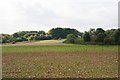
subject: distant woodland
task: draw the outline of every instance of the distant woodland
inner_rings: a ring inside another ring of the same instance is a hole
[[[64,43],[71,44],[71,43],[74,44],[84,44],[88,45],[86,44],[90,45],[88,44],[93,45],[115,45],[120,44],[120,29],[115,29],[107,30],[105,31],[104,29],[100,28],[94,29],[90,29],[89,31],[81,32],[77,31],[79,30],[68,28],[52,28],[54,29],[50,29],[47,33],[44,31],[23,31],[15,32],[15,33],[11,35],[7,34],[0,34],[2,35],[1,38],[0,42],[3,44],[6,43],[16,44],[14,43],[19,42],[25,42],[23,41],[30,42],[36,41],[47,40],[56,40],[65,39]]]

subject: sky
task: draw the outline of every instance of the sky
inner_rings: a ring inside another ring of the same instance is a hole
[[[120,0],[1,0],[0,5],[0,33],[13,34],[14,32],[23,31],[37,31],[42,30],[46,31],[46,32],[52,28],[60,27],[65,28],[74,28],[82,32],[84,31],[88,31],[91,28],[102,28],[106,30],[106,29],[117,28],[118,26],[118,1]]]

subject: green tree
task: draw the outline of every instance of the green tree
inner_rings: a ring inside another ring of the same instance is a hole
[[[2,34],[2,43],[9,43],[10,41],[10,37],[11,35],[6,34]]]
[[[74,34],[68,34],[67,37],[67,41],[70,43],[75,43],[76,37]]]
[[[40,40],[45,40],[46,39],[46,35],[42,34],[40,34]]]
[[[49,30],[48,34],[52,36],[53,39],[66,38],[68,34],[74,34],[76,37],[80,34],[79,31],[75,30],[77,29],[64,28],[54,28],[50,30]]]
[[[84,35],[83,36],[83,40],[86,42],[90,42],[91,40],[90,34],[89,33],[85,31]]]
[[[107,38],[114,38],[114,34],[116,30],[117,29],[113,29],[109,30],[106,30],[105,33]]]
[[[45,34],[43,35],[47,34],[43,31],[39,31],[38,34]]]
[[[52,35],[52,38],[55,39],[63,38],[64,37],[64,33],[62,28],[56,28],[54,29],[55,28],[51,29],[48,33],[50,34],[48,35]]]
[[[50,35],[46,35],[46,39],[48,40],[52,39],[52,36]]]
[[[114,40],[112,39],[114,38],[105,38],[104,40],[104,44],[112,44]]]
[[[117,29],[114,34],[114,38],[115,42],[116,42],[120,43],[120,29]]]
[[[38,36],[36,34],[34,37],[34,40],[38,40]]]
[[[32,34],[31,36],[27,38],[29,42],[33,41],[34,40],[34,36]]]
[[[15,37],[11,35],[9,38],[9,41],[13,44],[15,44],[16,38]]]
[[[100,33],[96,35],[98,36],[97,37],[96,42],[102,42],[100,43],[104,42],[105,37],[105,33]]]
[[[104,33],[105,31],[101,28],[97,28],[95,32],[96,36],[97,35],[100,33]]]
[[[19,42],[23,41],[21,37],[17,37],[15,41],[15,42]]]
[[[106,36],[105,32],[106,31],[101,28],[97,28],[95,32],[96,40],[95,39],[96,43],[103,43]]]

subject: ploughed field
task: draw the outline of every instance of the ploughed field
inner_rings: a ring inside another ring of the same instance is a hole
[[[2,64],[2,71],[3,69],[2,76],[5,78],[69,78],[67,77],[74,78],[105,78],[109,77],[108,78],[118,77],[118,46],[104,46],[86,45],[47,45],[31,46],[33,45],[25,46],[21,46],[23,45],[17,46],[12,46],[14,45],[10,46],[2,46],[3,53],[2,54],[2,59],[3,57]]]

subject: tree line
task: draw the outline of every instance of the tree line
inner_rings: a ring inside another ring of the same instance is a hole
[[[85,31],[82,35],[83,36],[77,37],[72,34],[70,34],[67,36],[67,40],[64,42],[67,43],[82,44],[90,44],[94,45],[99,44],[97,45],[104,44],[102,45],[106,44],[110,45],[111,44],[120,44],[120,29],[116,29],[106,30],[106,31],[101,28],[97,28],[96,30],[94,29],[90,29],[89,31]]]
[[[94,29],[90,29],[89,31],[81,32],[77,31],[79,30],[68,28],[54,28],[50,29],[47,33],[44,31],[22,31],[16,32],[11,35],[7,34],[1,34],[1,38],[0,42],[3,43],[10,43],[15,44],[17,42],[24,42],[22,41],[30,42],[34,41],[47,40],[56,39],[54,40],[63,39],[67,39],[63,42],[66,43],[81,44],[120,44],[120,29],[115,29],[107,30],[105,31],[104,29],[100,28]]]

